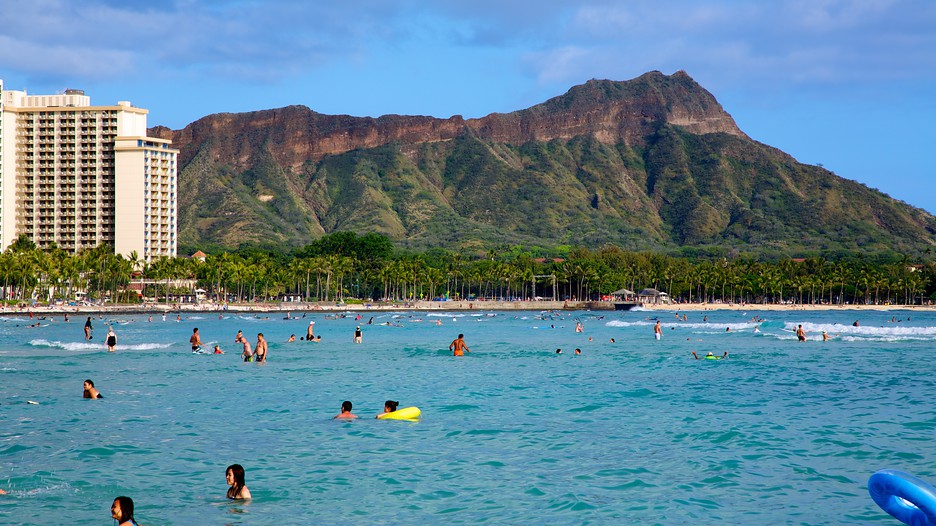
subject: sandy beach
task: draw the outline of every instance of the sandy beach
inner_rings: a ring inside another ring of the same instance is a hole
[[[614,302],[542,301],[420,301],[407,302],[375,302],[359,303],[325,302],[235,303],[222,305],[211,302],[172,304],[161,303],[102,305],[39,305],[31,307],[16,307],[6,306],[0,309],[0,315],[27,315],[31,312],[35,315],[62,314],[160,314],[172,312],[266,312],[405,311],[428,311],[497,310],[508,311],[523,310],[614,311]],[[645,310],[674,312],[683,311],[717,311],[722,310],[745,311],[823,311],[845,310],[869,311],[913,310],[923,312],[936,311],[936,305],[857,305],[795,304],[705,303],[644,303],[637,306]]]

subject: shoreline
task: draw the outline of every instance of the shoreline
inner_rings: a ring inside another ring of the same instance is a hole
[[[80,305],[76,306],[61,305],[26,307],[5,307],[0,310],[0,316],[19,315],[32,315],[129,314],[140,315],[176,312],[195,313],[222,313],[226,312],[247,313],[299,312],[305,313],[324,312],[338,312],[451,311],[614,311],[614,302],[514,301],[419,301],[409,302],[389,302],[354,304],[331,302],[250,303],[221,305],[210,302],[191,304]],[[936,305],[838,305],[816,304],[746,304],[694,303],[666,304],[637,304],[644,311],[681,312],[732,311],[901,311],[936,312]]]

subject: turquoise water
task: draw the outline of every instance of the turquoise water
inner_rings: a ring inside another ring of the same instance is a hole
[[[289,334],[304,335],[308,319],[207,314],[147,322],[145,316],[122,316],[113,321],[119,340],[116,353],[105,353],[106,320],[95,319],[94,342],[83,342],[83,316],[33,329],[25,316],[0,318],[0,383],[0,487],[11,493],[0,498],[0,524],[110,523],[109,506],[117,494],[133,497],[141,524],[658,524],[896,524],[867,497],[866,479],[879,468],[899,468],[936,483],[936,410],[933,403],[936,314],[908,312],[752,312],[688,312],[688,322],[676,322],[672,312],[561,313],[542,320],[542,312],[414,313],[366,313],[361,321],[310,314],[322,343],[286,342]],[[243,363],[233,339],[239,328],[254,342],[259,331],[271,342],[268,364]],[[226,501],[225,467],[242,463],[254,500],[246,504]],[[423,409],[420,422],[374,421],[386,398]],[[226,355],[192,355],[187,339],[197,325],[206,344],[220,343]],[[331,421],[344,399],[353,401],[359,422]],[[454,359],[446,346],[461,331],[472,354]],[[96,401],[81,399],[82,380],[92,378],[105,399]],[[691,352],[731,352],[726,361],[692,360]],[[789,331],[802,322],[812,341],[800,344]],[[663,320],[664,339],[654,341],[651,316]],[[363,324],[364,344],[350,343],[357,324]],[[755,334],[752,316],[767,318]],[[834,336],[829,342],[817,341],[822,329]],[[574,333],[575,320],[583,321],[585,332]]]

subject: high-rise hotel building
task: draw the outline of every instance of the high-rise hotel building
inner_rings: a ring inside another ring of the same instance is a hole
[[[62,95],[27,95],[25,91],[5,91],[0,79],[0,250],[4,250],[23,234],[43,249],[55,245],[71,253],[105,244],[112,247],[116,253],[128,256],[135,251],[140,259],[147,262],[162,256],[175,256],[177,252],[177,150],[172,149],[168,140],[147,137],[147,110],[134,107],[128,102],[119,102],[114,106],[91,106],[89,97],[79,90],[68,90]]]

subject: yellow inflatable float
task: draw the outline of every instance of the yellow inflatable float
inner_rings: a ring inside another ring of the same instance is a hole
[[[406,407],[392,412],[386,413],[378,417],[379,419],[402,420],[418,420],[421,414],[419,407]]]

